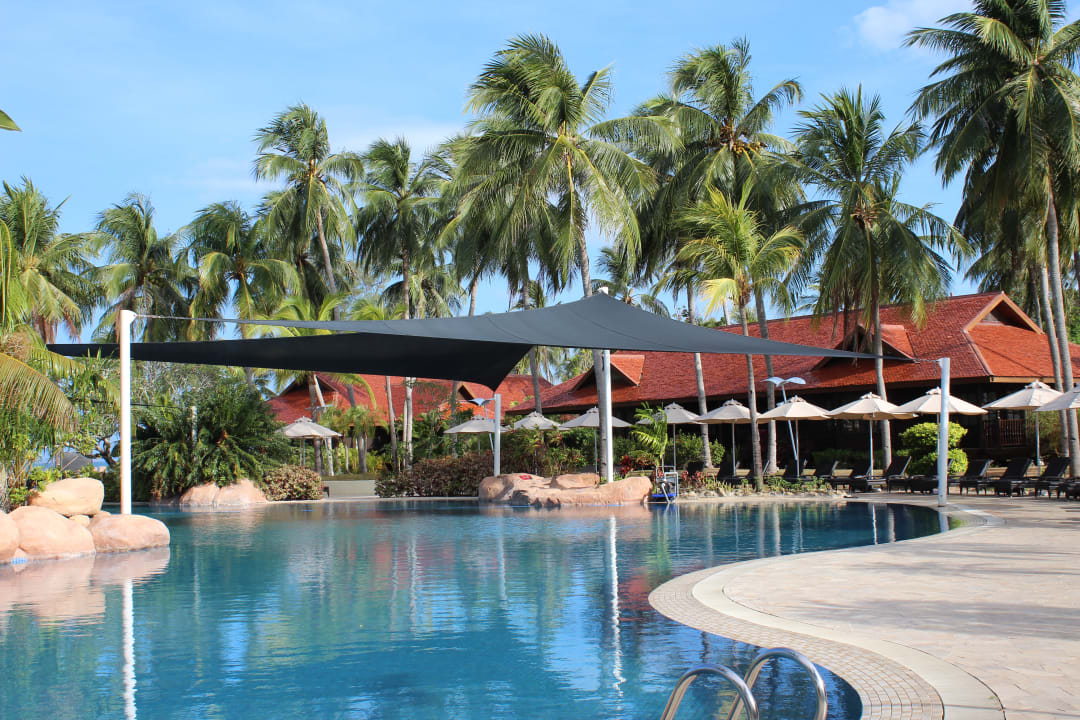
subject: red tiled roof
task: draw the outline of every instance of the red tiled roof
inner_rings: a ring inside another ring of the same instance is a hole
[[[302,417],[311,417],[312,413],[309,389],[305,383],[291,386],[268,402],[278,421],[290,423]],[[453,382],[444,380],[417,379],[413,391],[415,411],[419,414],[440,407],[449,407],[449,397]],[[385,420],[387,416],[387,401],[385,389],[385,376],[361,375],[371,389],[371,394],[363,384],[352,385],[356,404],[373,407],[379,417]],[[532,391],[532,376],[510,375],[495,390],[502,395],[503,410],[531,403]],[[344,383],[333,377],[318,372],[324,403],[329,406],[348,407],[347,389]],[[479,407],[463,402],[474,397],[490,397],[493,391],[474,383],[461,383],[459,411],[468,409],[475,413],[479,411]],[[390,379],[395,418],[400,418],[403,411],[405,397],[403,377],[392,376]],[[551,383],[541,377],[541,390],[551,388]]]
[[[924,361],[950,356],[952,381],[960,383],[987,382],[995,379],[1028,382],[1035,379],[1053,380],[1046,335],[1002,293],[985,293],[947,298],[931,308],[925,326],[918,329],[901,306],[888,306],[881,309],[881,322],[887,328],[888,344],[909,357]],[[612,384],[612,404],[625,406],[696,398],[696,387],[692,353],[613,353],[613,366],[624,357],[644,357],[638,384]],[[801,376],[807,383],[799,392],[850,390],[857,391],[873,390],[876,380],[873,362],[831,358],[773,356],[773,373],[782,377]],[[837,347],[843,337],[842,322],[805,316],[768,322],[770,339],[823,347]],[[701,354],[707,397],[737,396],[746,394],[747,369],[744,355]],[[542,393],[544,411],[580,411],[596,404],[595,384],[590,371]],[[885,361],[884,376],[889,386],[932,386],[940,377],[936,362]],[[754,368],[759,387],[766,376],[763,356],[754,357]],[[1073,367],[1080,372],[1080,346],[1073,346]],[[717,331],[742,332],[738,326],[727,326]],[[760,336],[757,324],[750,326],[751,335]]]

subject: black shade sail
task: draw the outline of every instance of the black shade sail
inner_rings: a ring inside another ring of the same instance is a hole
[[[246,324],[326,330],[336,334],[295,337],[184,342],[131,343],[131,358],[136,360],[345,373],[364,373],[477,382],[494,389],[534,345],[615,350],[865,358],[876,356],[855,352],[772,341],[692,325],[653,314],[600,293],[581,300],[545,308],[481,316],[380,321],[242,321]],[[51,344],[49,350],[70,357],[118,357],[118,344]]]

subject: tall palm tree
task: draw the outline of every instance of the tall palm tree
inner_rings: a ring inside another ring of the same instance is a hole
[[[511,39],[505,49],[498,51],[469,89],[467,108],[479,114],[460,163],[466,176],[480,179],[463,200],[466,210],[493,211],[498,218],[493,233],[504,243],[523,243],[539,224],[547,224],[555,241],[554,255],[562,265],[574,267],[580,276],[584,296],[593,294],[586,234],[592,220],[606,234],[627,238],[634,245],[639,232],[634,207],[655,188],[655,172],[645,163],[631,156],[621,144],[625,137],[635,134],[661,146],[672,141],[650,119],[602,120],[611,103],[613,87],[610,67],[592,72],[579,84],[556,43],[541,35],[522,35]],[[600,367],[600,352],[594,352],[594,366]],[[601,443],[606,447],[607,437],[601,432]]]
[[[54,342],[58,326],[63,324],[73,336],[78,336],[84,321],[100,298],[100,290],[93,280],[93,267],[90,260],[86,237],[82,235],[59,235],[58,230],[61,204],[54,208],[29,179],[24,178],[22,186],[15,188],[4,182],[4,193],[0,197],[0,222],[5,222],[10,231],[17,263],[13,270],[30,303],[28,320],[46,342]]]
[[[1,110],[0,111],[0,129],[10,131],[19,131],[21,130],[7,113]]]
[[[807,183],[818,189],[821,199],[808,204],[802,224],[810,240],[800,276],[816,278],[818,295],[814,307],[816,315],[859,308],[872,337],[878,395],[886,397],[883,369],[880,306],[888,301],[908,305],[913,321],[924,322],[927,303],[944,294],[950,279],[950,262],[942,253],[965,250],[965,241],[951,225],[932,213],[927,206],[919,207],[902,203],[897,197],[902,172],[920,153],[923,133],[916,123],[886,131],[879,97],[864,100],[861,87],[853,93],[845,89],[825,97],[820,105],[800,113],[803,119],[797,130],[798,148],[792,160]],[[888,421],[881,421],[881,447],[887,464],[891,459],[891,435]]]
[[[445,181],[443,160],[438,154],[414,162],[409,144],[402,137],[393,141],[378,139],[370,147],[362,158],[368,170],[356,187],[363,203],[355,218],[361,240],[358,246],[358,256],[361,266],[368,270],[392,267],[402,280],[389,294],[392,303],[400,302],[404,306],[406,319],[423,315],[427,299],[439,302],[446,297],[439,290],[446,290],[446,274],[439,271],[442,261],[439,191]],[[414,378],[406,378],[403,424],[404,457],[408,464],[412,458],[413,394]]]
[[[754,296],[755,287],[776,282],[791,270],[805,246],[801,234],[789,225],[766,237],[763,233],[764,224],[758,215],[747,207],[751,192],[747,187],[736,205],[721,192],[709,189],[707,198],[681,213],[681,222],[688,238],[678,256],[692,267],[700,268],[702,292],[708,300],[708,312],[712,312],[725,302],[732,301],[738,310],[744,336],[749,336],[748,321],[748,308]],[[755,379],[752,355],[747,355],[748,387],[748,404],[750,416],[753,474],[759,489],[763,487],[763,469],[760,439],[757,429],[757,413]]]
[[[660,172],[662,180],[659,190],[646,207],[640,263],[647,269],[666,268],[678,251],[681,239],[674,227],[678,213],[704,196],[707,186],[717,188],[734,201],[749,182],[755,190],[748,207],[774,217],[784,208],[801,199],[800,187],[776,160],[776,153],[788,150],[790,144],[769,132],[778,111],[802,99],[802,87],[795,78],[784,79],[757,97],[750,68],[751,56],[748,41],[739,38],[729,45],[718,45],[693,52],[679,60],[669,74],[670,91],[645,102],[637,112],[643,116],[657,116],[669,119],[681,143],[672,152],[658,153],[648,147],[637,151]],[[688,322],[697,323],[696,293],[691,284],[695,269],[675,267],[663,283],[675,292],[686,291]],[[693,355],[700,413],[706,411],[704,381],[700,354]],[[766,468],[771,473],[776,467],[776,423],[769,423]],[[758,323],[764,338],[769,336],[763,296],[755,297]],[[775,387],[767,386],[767,408],[775,407]],[[765,356],[767,374],[774,375],[771,356]],[[712,465],[709,444],[705,442],[707,464]],[[708,427],[702,426],[702,435],[707,441]],[[775,222],[775,230],[784,226],[787,222]]]
[[[313,236],[321,252],[326,285],[331,295],[338,291],[328,236],[348,246],[355,240],[355,232],[350,221],[349,211],[352,200],[346,185],[362,176],[363,166],[360,156],[346,151],[332,153],[325,120],[306,104],[292,105],[274,118],[269,125],[258,130],[255,137],[258,154],[254,162],[254,176],[261,180],[285,180],[285,188],[267,197],[267,221],[275,228],[288,228],[303,248]]]
[[[1075,69],[1080,49],[1080,20],[1066,24],[1065,0],[975,0],[971,12],[951,14],[939,21],[944,27],[915,29],[907,43],[946,53],[949,57],[932,72],[933,81],[922,89],[911,108],[917,116],[934,118],[929,143],[937,150],[936,167],[946,183],[963,173],[964,198],[957,221],[966,233],[973,226],[996,223],[1009,211],[1034,218],[1043,235],[1053,321],[1047,328],[1052,343],[1056,339],[1064,388],[1070,388],[1073,380],[1062,280],[1061,228],[1072,224],[1063,221],[1080,200],[1075,180],[1080,161],[1080,84]],[[1074,474],[1080,474],[1080,439],[1074,410],[1067,414],[1068,439]]]
[[[100,271],[106,295],[112,302],[107,306],[96,334],[107,337],[118,327],[120,310],[127,309],[142,314],[180,317],[189,315],[188,290],[194,286],[195,272],[188,264],[186,254],[177,252],[178,241],[175,235],[159,236],[154,226],[154,209],[148,197],[133,193],[122,202],[100,213],[94,244],[98,250],[107,249],[107,263]],[[171,320],[149,319],[142,324],[142,339],[153,341],[174,339],[183,335],[183,328]]]

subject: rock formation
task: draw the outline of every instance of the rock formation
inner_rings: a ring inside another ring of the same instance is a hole
[[[21,548],[29,559],[39,559],[69,557],[95,553],[94,539],[89,530],[57,512],[48,508],[35,506],[24,506],[14,510],[9,516],[18,527]]]
[[[104,488],[101,481],[93,478],[82,477],[61,479],[50,483],[42,490],[34,493],[29,497],[29,505],[46,508],[68,517],[75,515],[84,515],[91,516],[100,511],[104,497]]]
[[[231,485],[220,487],[211,483],[200,485],[190,488],[179,497],[178,504],[182,507],[226,508],[240,508],[269,502],[263,492],[248,479],[241,479]]]
[[[550,480],[542,477],[526,474],[505,474],[486,478],[481,482],[478,495],[481,501],[505,503],[514,506],[559,507],[570,505],[593,505],[638,504],[644,502],[651,490],[651,482],[648,478],[632,477],[606,484],[599,484],[599,476],[589,473],[560,476]]]
[[[95,517],[88,526],[98,553],[128,551],[156,547],[167,546],[171,540],[168,528],[159,520],[143,515],[110,515]]]
[[[16,552],[19,548],[20,542],[20,535],[18,526],[7,514],[0,511],[0,564],[9,563],[14,557]]]

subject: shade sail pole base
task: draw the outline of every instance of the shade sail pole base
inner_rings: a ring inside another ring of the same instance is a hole
[[[497,476],[501,474],[501,417],[502,413],[501,402],[501,394],[495,392],[494,397],[494,428],[493,439],[494,475]]]
[[[131,468],[131,446],[132,442],[131,419],[131,328],[137,314],[129,310],[121,310],[119,319],[120,383],[120,468],[121,514],[131,514],[132,493]]]
[[[612,424],[611,375],[610,350],[603,350],[603,377],[604,389],[603,398],[604,406],[601,412],[602,421],[604,425],[604,430],[602,437],[606,439],[602,449],[605,455],[604,468],[604,482],[609,483],[613,481],[613,449]]]
[[[941,380],[940,384],[941,398],[941,405],[939,417],[937,457],[938,492],[938,507],[944,507],[947,503],[948,477],[948,434],[949,414],[948,401],[950,389],[950,357],[942,357],[937,361],[941,369]]]

